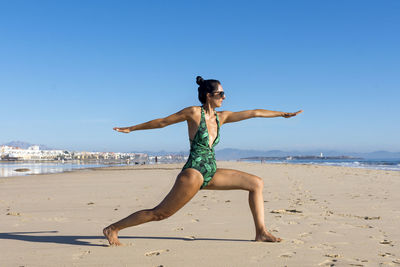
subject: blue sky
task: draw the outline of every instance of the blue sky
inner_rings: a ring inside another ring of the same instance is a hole
[[[352,152],[365,152],[377,150],[400,151],[400,120],[398,115],[400,79],[400,1],[378,1],[105,1],[0,1],[0,16],[0,144],[15,140],[19,140],[72,150],[115,151],[167,150],[172,151],[183,151],[189,148],[186,123],[181,123],[161,129],[133,132],[129,134],[117,133],[111,129],[116,126],[128,126],[169,115],[187,106],[198,105],[195,77],[200,75],[207,79],[213,78],[221,81],[227,95],[222,110],[235,111],[258,108],[292,112],[303,108],[304,113],[295,118],[253,119],[223,126],[221,130],[221,141],[217,148],[304,150],[313,149],[331,149]]]

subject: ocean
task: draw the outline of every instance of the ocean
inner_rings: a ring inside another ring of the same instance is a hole
[[[92,163],[75,163],[67,162],[63,163],[59,162],[26,162],[11,161],[7,162],[0,162],[0,177],[18,176],[35,174],[56,173],[71,171],[76,169],[91,168],[112,166],[126,165],[124,164],[114,164]],[[23,171],[15,171],[19,169]]]
[[[400,171],[400,159],[356,159],[358,160],[352,159],[322,159],[304,160],[298,159],[300,160],[294,159],[296,160],[273,160],[263,161],[263,163],[268,164],[284,163],[291,164],[305,164],[327,166],[337,166],[359,168],[380,170],[395,171]],[[260,162],[260,160],[244,160],[251,162]]]
[[[53,162],[45,162],[41,163],[33,162],[0,162],[0,177],[5,177],[27,175],[35,174],[56,173],[71,171],[77,169],[102,167],[117,166],[122,166],[127,164],[81,163],[73,163],[67,162],[63,163]],[[337,159],[333,160],[319,159],[314,159],[312,160],[271,160],[263,161],[263,164],[275,164],[279,163],[294,164],[305,164],[327,166],[337,166],[359,168],[380,170],[393,171],[400,171],[400,159],[364,159],[360,160],[348,159]],[[260,160],[243,160],[241,161],[256,162],[260,162]],[[25,171],[15,171],[19,169],[25,169]]]

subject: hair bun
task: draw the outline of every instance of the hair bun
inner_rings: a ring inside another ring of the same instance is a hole
[[[201,76],[197,76],[196,79],[196,83],[200,86],[203,84],[204,80]]]

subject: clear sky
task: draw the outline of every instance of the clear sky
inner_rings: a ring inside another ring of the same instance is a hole
[[[304,113],[294,118],[253,119],[223,126],[221,130],[221,141],[216,148],[303,150],[314,149],[332,149],[351,152],[367,152],[377,150],[400,151],[400,123],[399,114],[400,92],[400,0],[369,1],[299,1],[287,1],[0,1],[0,144],[15,140],[43,144],[60,149],[103,151],[130,151],[153,150],[184,151],[189,149],[186,122],[160,129],[121,134],[111,130],[116,126],[128,126],[169,115],[187,106],[198,105],[195,77],[199,75],[206,79],[214,78],[221,81],[227,97],[221,110],[235,111],[258,108],[292,112],[303,108]]]

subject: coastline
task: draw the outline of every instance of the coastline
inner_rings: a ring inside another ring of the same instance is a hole
[[[25,176],[36,175],[51,174],[67,172],[83,169],[94,169],[96,168],[118,166],[122,163],[91,162],[93,161],[83,162],[76,162],[46,161],[15,161],[11,162],[7,161],[0,161],[0,179],[8,177]]]
[[[280,164],[265,164],[242,162],[218,162],[218,167],[242,170],[262,177],[264,181],[265,223],[273,234],[285,239],[279,244],[251,242],[254,237],[254,227],[247,201],[247,192],[235,190],[227,191],[216,191],[202,190],[184,207],[169,219],[126,229],[120,232],[121,240],[126,246],[119,248],[110,248],[101,233],[103,227],[139,209],[151,208],[158,204],[170,189],[181,168],[181,164],[167,164],[97,168],[92,171],[85,169],[69,172],[44,175],[21,176],[16,179],[0,179],[0,186],[5,193],[0,196],[2,229],[0,235],[0,265],[51,266],[58,265],[91,266],[161,266],[205,266],[320,266],[357,264],[368,266],[400,264],[400,256],[397,252],[400,240],[397,223],[400,218],[398,189],[400,185],[400,172],[329,166]]]
[[[99,169],[105,169],[117,167],[122,169],[159,168],[153,166],[169,166],[167,168],[183,166],[184,162],[167,163],[133,164],[127,164],[122,162],[104,161],[21,161],[0,161],[0,178],[31,175],[55,173],[67,172],[74,171],[78,169],[88,169],[92,170]],[[293,165],[330,166],[352,168],[377,170],[392,171],[400,171],[400,159],[382,159],[359,161],[350,161],[346,162],[340,161],[324,161],[320,160],[316,161],[286,160],[287,161],[275,160],[267,161],[249,160],[245,160],[222,161],[216,161],[219,162],[228,162],[232,163],[239,162],[248,162],[262,164],[287,165]]]

